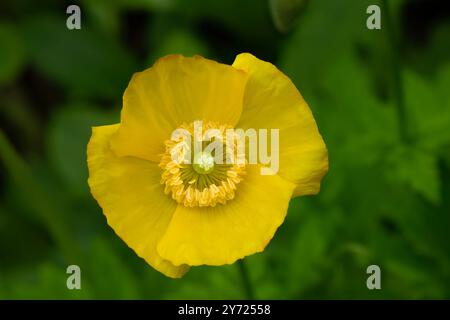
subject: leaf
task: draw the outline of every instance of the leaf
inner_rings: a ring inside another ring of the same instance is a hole
[[[388,292],[393,298],[404,297],[406,292],[408,292],[408,296],[413,299],[442,299],[445,295],[445,279],[439,269],[439,265],[421,252],[419,252],[412,247],[410,242],[406,241],[404,235],[390,234],[379,230],[373,239],[372,247],[374,251],[375,259],[376,263],[380,266],[382,274],[382,290]],[[421,242],[427,241],[424,235],[432,230],[423,229],[419,235]],[[408,213],[405,216],[405,226],[411,223]],[[420,230],[414,228],[411,232],[416,232]]]
[[[87,299],[92,298],[91,293],[82,272],[81,277],[82,290],[69,290],[66,285],[67,277],[66,270],[67,266],[57,265],[51,262],[46,262],[39,265],[33,265],[28,268],[19,271],[9,275],[6,284],[8,294],[7,299]]]
[[[322,76],[326,75],[328,67],[334,65],[342,53],[347,53],[354,49],[355,40],[368,37],[365,19],[367,6],[377,2],[365,0],[361,1],[345,0],[338,1],[320,0],[310,1],[303,17],[299,22],[295,30],[280,55],[279,66],[291,76],[294,82],[300,89],[303,95],[307,98],[313,94],[316,85],[322,83]]]
[[[42,223],[47,229],[58,246],[67,261],[78,260],[82,260],[81,252],[77,246],[72,242],[74,238],[73,233],[69,226],[59,213],[64,210],[58,206],[58,202],[52,201],[52,197],[39,183],[33,174],[31,169],[25,161],[18,154],[2,131],[0,129],[0,161],[4,166],[9,176],[20,191],[25,203],[36,216],[39,217]]]
[[[293,26],[301,12],[304,8],[306,4],[307,0],[269,0],[272,17],[274,21],[275,25],[280,32],[286,32],[290,30]]]
[[[80,196],[88,194],[87,181],[88,175],[87,171],[86,154],[87,144],[91,135],[91,127],[104,125],[113,124],[118,122],[118,116],[110,112],[106,112],[98,111],[93,107],[86,104],[73,104],[62,107],[53,117],[49,125],[48,134],[48,144],[47,148],[50,160],[54,167],[60,175],[65,183],[67,189],[71,191],[74,195]]]
[[[407,185],[420,194],[430,202],[436,204],[440,203],[441,199],[441,186],[439,172],[437,165],[437,159],[431,154],[415,148],[407,147],[399,147],[389,155],[389,166],[386,170],[388,176],[393,179]]]
[[[325,253],[329,244],[329,239],[330,235],[324,224],[329,223],[326,221],[322,221],[318,218],[310,218],[302,223],[290,251],[295,252],[288,263],[286,272],[290,275],[292,282],[288,283],[289,286],[294,294],[302,291],[306,289],[321,278],[318,267],[325,257]]]
[[[206,57],[210,54],[206,43],[193,34],[182,30],[173,30],[165,35],[161,42],[159,44],[156,50],[151,53],[148,64],[150,65],[159,58],[166,55],[171,54],[181,54],[185,56],[201,55]]]
[[[68,30],[65,26],[65,20],[51,16],[33,18],[25,26],[24,31],[29,50],[32,54],[32,58],[36,68],[46,76],[68,89],[70,95],[119,99],[122,94],[132,74],[136,69],[136,63],[133,57],[114,40],[83,24],[81,30]]]
[[[256,286],[255,290],[257,298],[264,299],[288,299],[305,297],[309,289],[318,284],[322,279],[321,271],[327,264],[327,255],[335,235],[336,217],[334,210],[323,212],[319,211],[312,202],[303,197],[291,201],[287,218],[263,253],[252,257],[248,259],[253,282]]]
[[[0,270],[7,271],[12,270],[33,264],[42,259],[42,255],[48,253],[52,247],[46,235],[38,228],[31,224],[29,219],[21,215],[21,209],[15,206],[14,200],[9,198],[5,203],[5,208],[0,207]],[[26,235],[22,237],[22,241],[17,241],[17,234]],[[6,190],[8,197],[9,193],[15,190]],[[33,250],[29,250],[31,242],[33,245]],[[23,198],[19,200],[23,202]],[[8,184],[5,188],[8,189]],[[1,287],[1,279],[0,284]]]
[[[234,264],[229,266],[211,267],[197,267],[193,268],[185,275],[181,281],[169,289],[163,298],[166,299],[243,299],[245,296],[242,284],[242,280],[239,275],[237,265]]]
[[[129,268],[120,257],[112,245],[103,238],[95,238],[91,243],[90,250],[89,265],[85,266],[80,266],[85,272],[89,280],[89,291],[95,292],[97,299],[136,299],[139,297],[138,284],[137,280]]]
[[[318,123],[320,130],[329,149],[333,161],[332,166],[336,168],[344,167],[354,171],[358,168],[376,165],[384,157],[386,149],[397,142],[397,127],[395,110],[392,105],[381,101],[374,93],[373,80],[365,67],[353,53],[342,53],[335,57],[335,63],[329,67],[321,79],[316,85],[317,91],[309,103]],[[344,79],[352,79],[350,83]],[[337,169],[337,174],[343,172]],[[334,174],[332,169],[329,174]]]
[[[428,81],[410,70],[406,70],[404,75],[405,87],[405,101],[409,117],[408,118],[409,128],[413,133],[420,146],[431,150],[438,151],[441,147],[450,145],[450,103],[446,92],[440,88],[450,85],[449,75],[450,73],[450,67],[442,69],[439,74],[438,83],[435,81]]]
[[[0,53],[0,85],[8,84],[14,81],[16,77],[20,72],[26,62],[26,52],[24,44],[20,34],[16,27],[2,22],[0,25],[0,42],[1,46]]]
[[[111,7],[116,7],[123,10],[126,9],[130,10],[131,9],[138,10],[136,9],[145,10],[149,10],[162,11],[173,10],[176,6],[180,0],[113,0],[115,1],[107,0],[84,0],[85,4],[91,7],[94,3],[98,3],[99,5],[103,5],[107,4]]]

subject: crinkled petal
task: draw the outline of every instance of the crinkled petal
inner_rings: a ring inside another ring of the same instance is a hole
[[[169,138],[174,130],[184,123],[190,123],[196,120],[216,121],[222,124],[236,125],[241,113],[243,97],[246,83],[248,76],[244,71],[198,56],[187,58],[180,55],[171,55],[160,59],[150,68],[133,76],[124,94],[120,128],[112,139],[113,150],[120,156],[130,155],[153,161],[159,161],[158,155],[164,152],[164,141]]]
[[[328,170],[328,153],[324,142],[320,134],[310,109],[305,101],[290,79],[270,63],[260,60],[247,52],[237,56],[233,64],[235,68],[244,70],[249,74],[249,78],[244,97],[244,104],[241,116],[237,127],[245,129],[254,128],[279,129],[279,169],[278,174],[284,178],[297,184],[294,196],[319,193],[321,180]]]
[[[157,246],[158,253],[163,257],[176,265],[182,264],[195,265],[215,265],[230,264],[243,257],[263,250],[285,218],[289,202],[295,185],[277,175],[260,175],[260,166],[250,165],[244,179],[238,186],[235,198],[229,201],[224,205],[220,204],[214,207],[198,207],[190,208],[182,206],[178,207],[166,232]]]
[[[112,125],[108,126],[95,127],[87,149],[89,176],[88,181],[92,194],[102,208],[109,224],[123,241],[153,267],[167,276],[176,278],[181,276],[190,268],[185,265],[176,266],[161,257],[156,250],[156,244],[166,230],[176,208],[176,203],[164,194],[159,181],[161,172],[157,164],[136,158],[130,157],[118,157],[111,151],[109,142],[112,136],[118,129],[120,125]]]

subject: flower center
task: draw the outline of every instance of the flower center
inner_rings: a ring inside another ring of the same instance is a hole
[[[161,183],[165,185],[164,191],[180,204],[189,207],[215,206],[217,203],[224,204],[235,197],[235,192],[245,173],[245,164],[233,160],[238,157],[235,136],[226,136],[226,130],[233,127],[210,122],[197,121],[187,125],[183,125],[178,128],[183,134],[173,134],[171,138],[165,141],[165,152],[162,156],[159,166],[162,170]],[[201,123],[201,131],[196,130]],[[216,148],[211,148],[212,144]]]
[[[214,157],[208,152],[197,152],[194,157],[193,168],[197,173],[202,174],[206,174],[211,173],[214,169]]]

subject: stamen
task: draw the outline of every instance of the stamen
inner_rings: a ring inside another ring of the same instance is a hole
[[[191,152],[191,156],[194,151],[185,147],[193,145],[193,141],[186,141],[192,137],[203,144],[209,143],[211,139],[196,135],[194,138],[194,122],[189,125],[182,125],[180,129],[184,129],[191,133],[191,137],[183,135],[165,141],[166,150],[162,157],[159,165],[162,170],[161,183],[165,185],[164,190],[166,194],[170,194],[173,199],[187,207],[206,206],[214,206],[218,203],[223,204],[234,198],[237,186],[242,180],[245,173],[245,163],[226,163],[226,157],[236,159],[238,155],[236,153],[237,147],[232,148],[234,155],[225,154],[223,163],[216,163],[213,154],[209,152],[201,151],[194,155],[192,164],[185,161],[180,161],[180,159],[186,159],[186,153]],[[203,124],[204,133],[210,129],[218,129],[220,133],[220,137],[218,141],[223,144],[223,148],[227,154],[228,149],[224,140],[226,136],[225,130],[233,127],[229,126],[208,122]],[[237,138],[230,143],[237,144]]]

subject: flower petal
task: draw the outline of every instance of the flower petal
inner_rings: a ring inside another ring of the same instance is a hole
[[[297,184],[294,196],[319,193],[321,179],[328,170],[328,153],[324,142],[319,132],[311,111],[301,95],[289,78],[271,64],[261,60],[248,53],[244,53],[237,56],[233,64],[234,67],[245,71],[249,74],[249,78],[244,97],[244,104],[240,120],[237,127],[245,129],[250,128],[279,129],[280,150],[280,164],[278,174],[284,178]]]
[[[225,124],[236,125],[242,109],[242,104],[246,81],[248,77],[246,73],[231,66],[223,64],[198,56],[187,58],[180,55],[171,55],[160,59],[150,68],[133,76],[124,94],[121,118],[121,126],[112,140],[112,148],[119,156],[130,155],[153,161],[159,161],[158,155],[164,152],[163,142],[170,137],[172,132],[182,124],[200,120],[216,121]]]
[[[95,127],[87,149],[89,173],[89,186],[94,197],[102,208],[109,224],[124,242],[153,267],[169,277],[180,277],[189,269],[186,265],[176,266],[160,257],[156,250],[156,245],[161,236],[165,231],[176,208],[176,203],[164,194],[159,182],[160,176],[160,170],[156,163],[131,157],[117,157],[110,149],[109,142],[112,136],[118,129],[120,125],[112,125],[108,126]]]
[[[182,264],[197,265],[215,265],[230,264],[243,257],[263,250],[284,220],[292,193],[296,185],[276,175],[260,175],[260,166],[252,165],[248,167],[247,174],[237,189],[235,198],[229,201],[224,205],[218,205],[214,207],[200,207],[190,208],[182,206],[178,207],[166,232],[157,246],[158,253],[163,257],[176,265]]]

